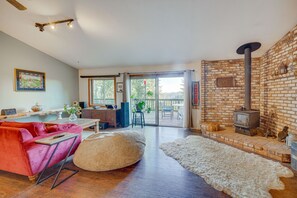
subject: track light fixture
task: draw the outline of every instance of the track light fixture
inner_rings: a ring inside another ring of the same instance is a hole
[[[53,29],[57,28],[56,27],[56,24],[67,23],[67,26],[70,28],[74,27],[73,26],[72,21],[73,23],[74,19],[66,19],[68,20],[63,20],[57,21],[46,23],[35,23],[35,27],[40,28],[38,29],[42,32],[44,31],[44,27],[46,26],[50,26],[52,30]]]
[[[67,26],[70,28],[73,28],[72,20],[71,22],[67,22]]]
[[[55,28],[55,24],[51,24],[50,26],[53,31]]]

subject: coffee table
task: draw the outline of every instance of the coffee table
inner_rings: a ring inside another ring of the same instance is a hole
[[[70,121],[69,118],[61,118],[63,119],[59,119],[52,121],[51,121],[44,123],[48,125],[57,124],[66,124],[71,123],[76,124],[80,126],[84,129],[88,128],[92,126],[95,126],[95,133],[98,133],[99,131],[99,123],[100,119],[92,119],[78,118],[74,121]]]

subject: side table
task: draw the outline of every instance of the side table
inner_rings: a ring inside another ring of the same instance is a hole
[[[49,148],[54,145],[56,145],[54,150],[51,155],[46,164],[36,183],[36,185],[39,184],[44,181],[51,177],[51,176],[56,175],[56,176],[52,185],[51,188],[52,189],[59,185],[74,175],[78,172],[80,172],[78,170],[74,170],[69,168],[64,168],[64,166],[70,154],[76,140],[78,136],[78,134],[76,134],[64,132],[64,133],[59,134],[57,135],[44,138],[40,139],[35,141],[35,143],[41,144],[48,145]],[[55,172],[43,178],[42,177],[48,167],[48,166],[58,147],[60,143],[71,139],[73,139],[73,141],[69,149],[65,158],[58,171],[59,172]],[[65,178],[63,180],[56,184],[58,178],[62,170],[64,170],[65,169],[73,172],[72,174]]]

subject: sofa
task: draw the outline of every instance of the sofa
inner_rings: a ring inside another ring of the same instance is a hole
[[[30,180],[34,180],[38,174],[44,169],[45,165],[56,146],[49,146],[35,143],[35,140],[59,134],[63,132],[67,132],[79,134],[72,150],[71,155],[74,153],[81,141],[82,127],[74,124],[62,124],[47,126],[44,123],[38,122],[20,123],[22,122],[4,122],[0,122],[0,170],[6,171],[23,175],[28,176]],[[60,143],[55,154],[50,162],[49,167],[63,160],[66,156],[73,139],[71,139]]]

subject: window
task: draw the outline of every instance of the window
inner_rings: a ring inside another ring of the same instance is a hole
[[[116,101],[115,92],[115,79],[113,78],[111,79],[91,79],[89,82],[90,92],[89,101],[90,105],[104,105],[108,104],[115,105]]]

